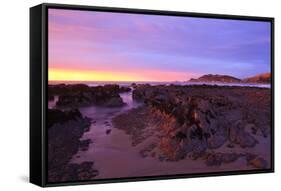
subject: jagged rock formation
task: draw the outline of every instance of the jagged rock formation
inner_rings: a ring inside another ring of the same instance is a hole
[[[194,159],[200,158],[206,160],[206,165],[211,166],[219,165],[236,161],[240,157],[246,157],[245,151],[255,147],[259,143],[256,137],[258,136],[266,138],[270,133],[270,89],[238,87],[189,86],[160,86],[138,85],[133,92],[133,99],[144,102],[144,106],[119,115],[113,119],[114,127],[123,130],[132,137],[132,145],[146,144],[140,152],[141,156],[146,157],[156,157],[160,160],[175,161],[181,160],[187,157]],[[268,162],[263,163],[259,160],[254,162],[247,163],[253,166],[268,166]],[[240,153],[234,153],[230,151],[232,147],[239,148]],[[223,147],[226,147],[226,152],[213,152]]]

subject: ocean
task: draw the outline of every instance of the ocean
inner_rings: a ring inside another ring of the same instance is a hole
[[[133,83],[138,84],[149,84],[153,86],[156,85],[179,85],[183,86],[194,85],[208,85],[227,86],[231,86],[250,87],[268,88],[272,88],[270,84],[260,84],[240,83],[228,83],[208,82],[181,82],[177,81],[173,82],[134,82],[114,81],[50,81],[47,83],[52,84],[85,84],[89,86],[95,87],[96,86],[101,86],[109,84],[117,84],[120,86],[131,86]]]

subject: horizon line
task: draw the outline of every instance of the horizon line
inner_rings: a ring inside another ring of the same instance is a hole
[[[149,81],[131,81],[121,80],[117,81],[109,80],[48,80],[48,82],[186,82],[190,80],[184,80],[186,81],[181,80],[165,81],[153,81],[155,80]]]
[[[111,80],[49,80],[48,78],[48,82],[142,82],[140,83],[149,82],[187,82],[194,78],[189,78],[191,79],[181,80],[164,81],[149,80],[151,81],[142,80],[138,81],[124,80],[115,80],[117,81]],[[248,78],[253,77],[264,74],[271,74],[271,72],[262,72],[264,73],[259,73],[254,75],[242,78],[237,77],[235,76],[224,74],[215,74],[207,73],[200,76],[198,78],[203,76],[206,75],[224,75],[232,77],[234,77],[241,80],[244,79]],[[195,79],[197,79],[196,77]]]

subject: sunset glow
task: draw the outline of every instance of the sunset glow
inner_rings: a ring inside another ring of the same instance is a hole
[[[137,73],[120,72],[116,71],[117,72],[103,71],[90,71],[62,69],[49,69],[49,81],[123,81],[134,82],[132,81],[141,82],[150,82],[157,81],[159,82],[174,81],[175,78],[180,78],[185,79],[188,77],[186,73],[174,72],[166,72],[160,71],[156,72],[150,71],[144,71]]]
[[[48,27],[49,49],[49,64],[49,81],[187,81],[191,78],[195,78],[208,73],[230,75],[235,77],[242,78],[270,71],[270,23],[263,22],[200,18],[132,14],[86,11],[55,9],[48,9],[49,19]]]

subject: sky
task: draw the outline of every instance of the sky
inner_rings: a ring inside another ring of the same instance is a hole
[[[229,75],[239,78],[244,78],[258,74],[270,72],[270,22],[254,21],[185,17],[151,15],[119,13],[100,12],[76,10],[48,9],[48,41],[49,81],[137,81],[186,81],[192,78],[196,78],[206,74],[216,74]]]

